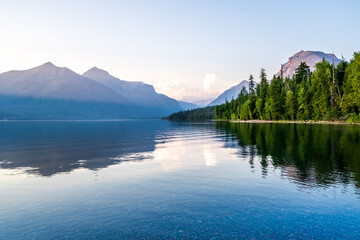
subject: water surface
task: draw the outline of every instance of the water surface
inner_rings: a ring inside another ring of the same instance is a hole
[[[241,239],[245,238],[268,239],[280,238],[305,239],[315,238],[330,239],[358,239],[360,235],[360,126],[284,124],[176,123],[157,120],[118,121],[70,121],[0,122],[0,239],[94,239],[98,238],[117,239],[187,239],[191,238],[214,239]]]

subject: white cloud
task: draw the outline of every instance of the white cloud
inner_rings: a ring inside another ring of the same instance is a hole
[[[168,91],[174,87],[176,87],[178,85],[179,81],[177,79],[173,79],[171,80],[162,80],[156,81],[158,82],[154,85],[157,91],[158,90],[160,92],[164,92]]]
[[[219,88],[217,85],[222,84],[218,80],[219,76],[214,73],[200,73],[197,75],[180,74],[180,73],[168,71],[161,71],[159,75],[154,84],[155,90],[159,93],[161,93],[178,100],[188,101],[192,102],[194,100],[216,98],[219,94]]]
[[[210,90],[210,85],[215,82],[216,76],[216,74],[209,73],[205,74],[205,75],[203,83],[203,90],[207,91]]]

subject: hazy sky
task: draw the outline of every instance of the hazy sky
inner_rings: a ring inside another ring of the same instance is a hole
[[[157,91],[178,99],[191,100],[215,97],[222,91],[248,78],[251,72],[258,79],[260,67],[265,68],[269,76],[277,72],[281,64],[286,62],[288,57],[301,50],[317,50],[331,53],[334,48],[336,56],[350,59],[354,51],[360,51],[360,1],[317,0],[305,1],[251,1],[201,0],[129,1],[89,1],[64,1],[34,1],[0,0],[0,72],[27,69],[50,61],[59,66],[66,66],[78,73],[82,73],[94,66],[107,70],[111,74],[123,80],[142,81],[154,85]]]

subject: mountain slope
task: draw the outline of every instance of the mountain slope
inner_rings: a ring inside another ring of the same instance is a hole
[[[193,103],[186,102],[182,101],[178,101],[178,102],[180,106],[183,110],[187,110],[199,108],[199,106]]]
[[[146,84],[142,82],[133,82],[121,80],[115,77],[110,75],[108,72],[95,67],[94,67],[89,70],[83,74],[83,76],[95,81],[108,87],[115,91],[130,103],[136,105],[149,108],[154,108],[153,111],[163,112],[165,115],[181,110],[179,103],[174,99],[168,97],[162,94],[157,93],[152,85]]]
[[[126,100],[120,96],[114,91],[96,82],[79,75],[67,68],[56,67],[56,66],[49,62],[37,67],[22,71],[11,71],[0,74],[0,95],[29,97],[55,99],[64,99],[74,101],[88,101],[97,102],[120,103],[126,103]]]
[[[215,100],[215,98],[207,98],[209,99],[204,99],[193,101],[192,102],[200,107],[205,107],[211,103],[211,102]]]
[[[232,99],[236,99],[243,88],[244,86],[247,91],[249,90],[249,83],[251,83],[247,80],[243,80],[243,81],[236,85],[232,87],[225,91],[207,106],[212,106],[219,105],[225,103],[226,100],[231,101]],[[256,87],[256,82],[254,82],[255,84]]]
[[[131,101],[114,89],[76,73],[67,68],[56,67],[51,63],[47,63],[37,67],[21,71],[11,71],[0,74],[0,119],[106,119],[129,118],[158,118],[182,109],[175,100],[171,99],[173,105],[162,107],[158,107],[158,105],[140,105]],[[157,94],[158,102],[166,102],[169,98],[163,95]],[[150,92],[154,90],[151,86],[141,90]],[[137,91],[139,98],[142,99],[141,93]]]
[[[334,58],[334,60],[335,65],[336,65],[341,62],[335,55],[326,53],[319,51],[300,51],[288,59],[288,62],[283,65],[283,76],[286,77],[291,77],[295,73],[295,69],[299,66],[301,62],[306,62],[308,66],[309,66],[311,71],[314,71],[314,67],[316,63],[321,62],[324,57],[326,61],[332,63]],[[281,69],[276,75],[279,76],[281,73]]]

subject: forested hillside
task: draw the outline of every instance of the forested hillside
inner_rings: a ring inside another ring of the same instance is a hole
[[[354,53],[354,57],[350,62],[342,61],[336,67],[328,62],[324,60],[315,65],[315,71],[311,72],[309,67],[303,62],[300,64],[292,78],[283,78],[282,74],[273,77],[269,84],[264,68],[260,72],[260,82],[256,87],[251,83],[249,91],[242,90],[237,99],[215,107],[215,119],[248,120],[256,119],[265,120],[345,120],[353,122],[360,122],[359,112],[360,108],[360,53]],[[250,81],[253,82],[253,78],[250,74]]]
[[[210,120],[214,119],[215,115],[214,108],[216,107],[212,106],[210,106],[208,107],[200,108],[191,110],[183,111],[171,114],[167,119],[169,120],[180,121],[201,121]]]

